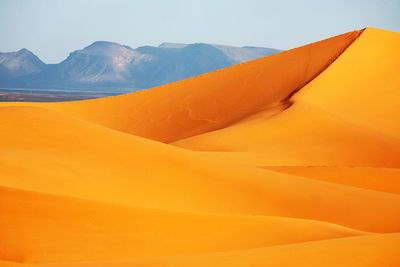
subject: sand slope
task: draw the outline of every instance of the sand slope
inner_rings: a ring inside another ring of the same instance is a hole
[[[228,215],[187,213],[128,207],[41,194],[4,188],[0,188],[1,204],[0,226],[2,238],[2,248],[0,258],[20,262],[51,262],[145,258],[214,252],[247,248],[271,246],[283,244],[360,235],[364,233],[336,225],[316,221],[276,217]]]
[[[38,104],[45,107],[60,110],[114,129],[165,142],[169,142],[224,127],[240,119],[281,101],[294,91],[299,89],[315,77],[323,70],[350,44],[358,37],[361,31],[355,31],[295,49],[251,61],[177,82],[131,94],[86,101]]]
[[[400,76],[395,74],[398,69],[400,58],[397,48],[400,44],[400,34],[368,28],[359,37],[332,65],[290,99],[292,106],[270,119],[264,115],[268,111],[263,111],[252,117],[223,129],[176,142],[180,146],[197,150],[252,152],[257,154],[256,159],[260,165],[343,165],[352,166],[399,167],[399,139],[396,133],[400,128],[398,121],[399,107],[397,100],[399,96]],[[370,53],[371,45],[379,52]]]
[[[150,140],[122,133],[51,110],[35,107],[1,107],[0,112],[0,143],[2,148],[1,163],[3,174],[0,180],[0,185],[15,188],[144,207],[190,211],[283,216],[295,217],[326,221],[365,231],[391,232],[400,230],[399,195],[362,189],[353,189],[346,186],[321,182],[239,164],[234,165],[226,159],[211,159],[207,156]],[[50,128],[42,127],[47,124]]]
[[[296,102],[288,109],[270,118],[265,119],[262,112],[253,117],[226,128],[175,142],[179,146],[195,150],[216,151],[227,151],[245,154],[253,164],[260,166],[268,165],[277,166],[299,165],[304,166],[363,166],[395,168],[400,167],[400,139],[395,138],[370,129],[366,129],[350,123],[310,104]]]
[[[268,166],[265,168],[284,173],[325,181],[358,187],[396,194],[400,194],[400,185],[399,181],[400,173],[400,169],[394,168],[382,168],[360,167],[334,166],[332,167],[310,166]]]
[[[400,83],[399,67],[400,57],[399,49],[400,43],[400,34],[368,27],[364,32],[335,63],[332,67],[328,69],[308,86],[304,88],[295,98],[305,102],[310,102],[331,113],[335,114],[351,123],[365,128],[372,129],[400,139],[400,126],[398,122],[398,115],[400,111],[399,99],[400,95],[399,87]],[[375,54],[370,50],[376,50]]]
[[[70,267],[74,267],[113,266],[117,267],[134,266],[346,266],[350,267],[357,266],[398,266],[400,262],[398,255],[398,249],[400,245],[400,234],[387,234],[383,235],[374,235],[344,238],[311,242],[299,243],[287,245],[219,253],[214,253],[181,257],[170,257],[141,260],[128,260],[114,261],[92,262],[43,264],[39,266]]]
[[[399,99],[400,34],[371,28],[367,28],[270,56],[160,87],[130,94],[93,100],[62,103],[0,103],[0,266],[185,266],[399,266],[400,230],[400,144]]]

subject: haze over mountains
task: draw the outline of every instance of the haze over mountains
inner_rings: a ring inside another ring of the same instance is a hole
[[[280,52],[280,50],[268,48],[250,47],[237,47],[199,43],[193,44],[163,43],[157,47],[145,46],[134,49],[113,42],[97,41],[81,50],[77,50],[71,53],[65,60],[58,64],[46,64],[26,48],[16,52],[0,53],[0,87],[5,88],[67,89],[76,90],[88,89],[93,90],[123,89],[138,90],[153,87],[198,75],[254,59]]]

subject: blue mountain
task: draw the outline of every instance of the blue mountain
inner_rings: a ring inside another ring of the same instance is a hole
[[[85,89],[98,90],[126,89],[133,90],[145,89],[180,80],[240,63],[279,52],[281,50],[255,47],[238,47],[199,43],[193,44],[163,43],[157,47],[151,46],[145,46],[134,49],[115,43],[103,41],[97,41],[83,49],[72,52],[65,60],[58,64],[45,64],[40,59],[27,49],[23,49],[17,52],[0,53],[0,88],[25,88],[81,90]]]

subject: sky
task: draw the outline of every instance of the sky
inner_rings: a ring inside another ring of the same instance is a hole
[[[400,32],[400,0],[335,0],[330,1],[316,0],[289,1],[285,0],[196,0],[82,0],[0,0],[0,52],[16,51],[24,47],[30,50],[46,63],[58,63],[65,59],[72,51],[80,49],[98,40],[117,42],[134,48],[145,45],[156,46],[163,42],[194,43],[209,43],[239,46],[255,46],[276,48],[285,50],[350,31],[369,27],[373,27]]]

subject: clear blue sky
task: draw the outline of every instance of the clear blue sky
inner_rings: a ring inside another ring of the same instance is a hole
[[[106,40],[128,45],[134,48],[143,45],[157,45],[163,42],[178,42],[189,43],[202,42],[242,46],[246,45],[288,49],[353,30],[370,26],[400,32],[400,0],[313,0],[293,1],[277,0],[273,1],[261,0],[164,0],[37,0],[0,0],[0,51],[7,52],[27,48],[32,51],[47,63],[58,63],[67,57],[69,52],[82,48],[98,40]]]

